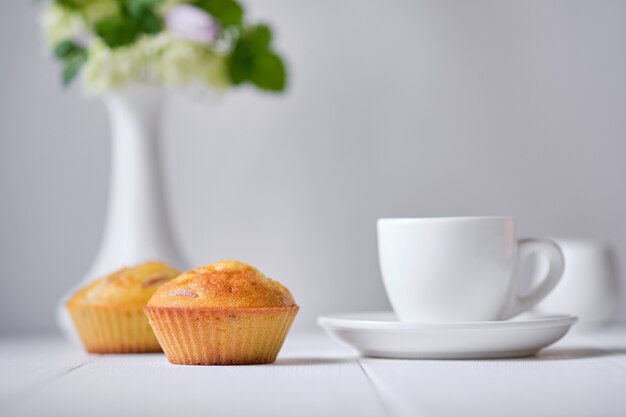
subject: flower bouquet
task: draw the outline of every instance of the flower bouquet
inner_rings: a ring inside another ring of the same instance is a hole
[[[70,84],[80,73],[87,91],[95,93],[110,91],[131,83],[179,86],[198,83],[219,90],[244,84],[251,84],[265,91],[280,92],[286,87],[286,71],[282,58],[273,50],[271,28],[265,24],[251,24],[246,21],[243,7],[236,0],[53,0],[46,6],[42,21],[44,35],[55,56],[63,65],[62,78],[64,85]]]

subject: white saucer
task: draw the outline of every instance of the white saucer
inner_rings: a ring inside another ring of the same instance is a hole
[[[393,312],[364,312],[339,314],[318,317],[318,324],[335,339],[356,349],[364,356],[387,358],[418,359],[476,359],[521,357],[533,355],[541,349],[554,343],[563,337],[578,319],[572,315],[525,314],[511,320],[503,321],[439,323],[410,323],[398,321]]]

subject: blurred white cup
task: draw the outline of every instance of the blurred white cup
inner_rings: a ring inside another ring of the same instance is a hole
[[[600,325],[612,323],[618,320],[619,287],[616,260],[614,253],[609,245],[591,240],[581,240],[552,238],[561,247],[565,261],[565,269],[560,284],[537,306],[538,310],[578,315],[581,325]]]

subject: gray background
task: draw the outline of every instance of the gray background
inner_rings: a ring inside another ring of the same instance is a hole
[[[302,307],[298,326],[313,325],[316,314],[325,312],[388,308],[378,273],[374,226],[376,217],[503,214],[519,216],[522,235],[598,238],[615,244],[622,264],[626,258],[626,185],[626,2],[605,0],[557,1],[263,0],[249,4],[254,15],[277,23],[280,49],[288,56],[292,76],[289,94],[272,98],[241,89],[214,104],[179,96],[172,101],[164,121],[164,167],[174,224],[180,244],[194,264],[204,264],[226,257],[248,261],[289,286]],[[14,0],[0,5],[0,332],[53,330],[56,300],[87,271],[97,248],[107,196],[109,146],[107,116],[99,99],[84,99],[79,88],[63,91],[58,82],[59,69],[41,43],[34,3]]]

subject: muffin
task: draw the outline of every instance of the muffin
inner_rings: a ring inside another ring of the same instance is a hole
[[[149,325],[143,309],[157,288],[179,275],[179,271],[159,262],[148,262],[129,268],[123,268],[103,278],[98,279],[75,293],[66,305],[79,335],[87,351],[91,353],[129,353],[158,352],[162,350]]]
[[[254,267],[238,261],[226,260],[185,272],[174,280],[166,283],[157,290],[144,310],[157,337],[169,361],[174,364],[203,365],[258,364],[274,362],[299,309],[288,289],[277,282],[266,277]]]

